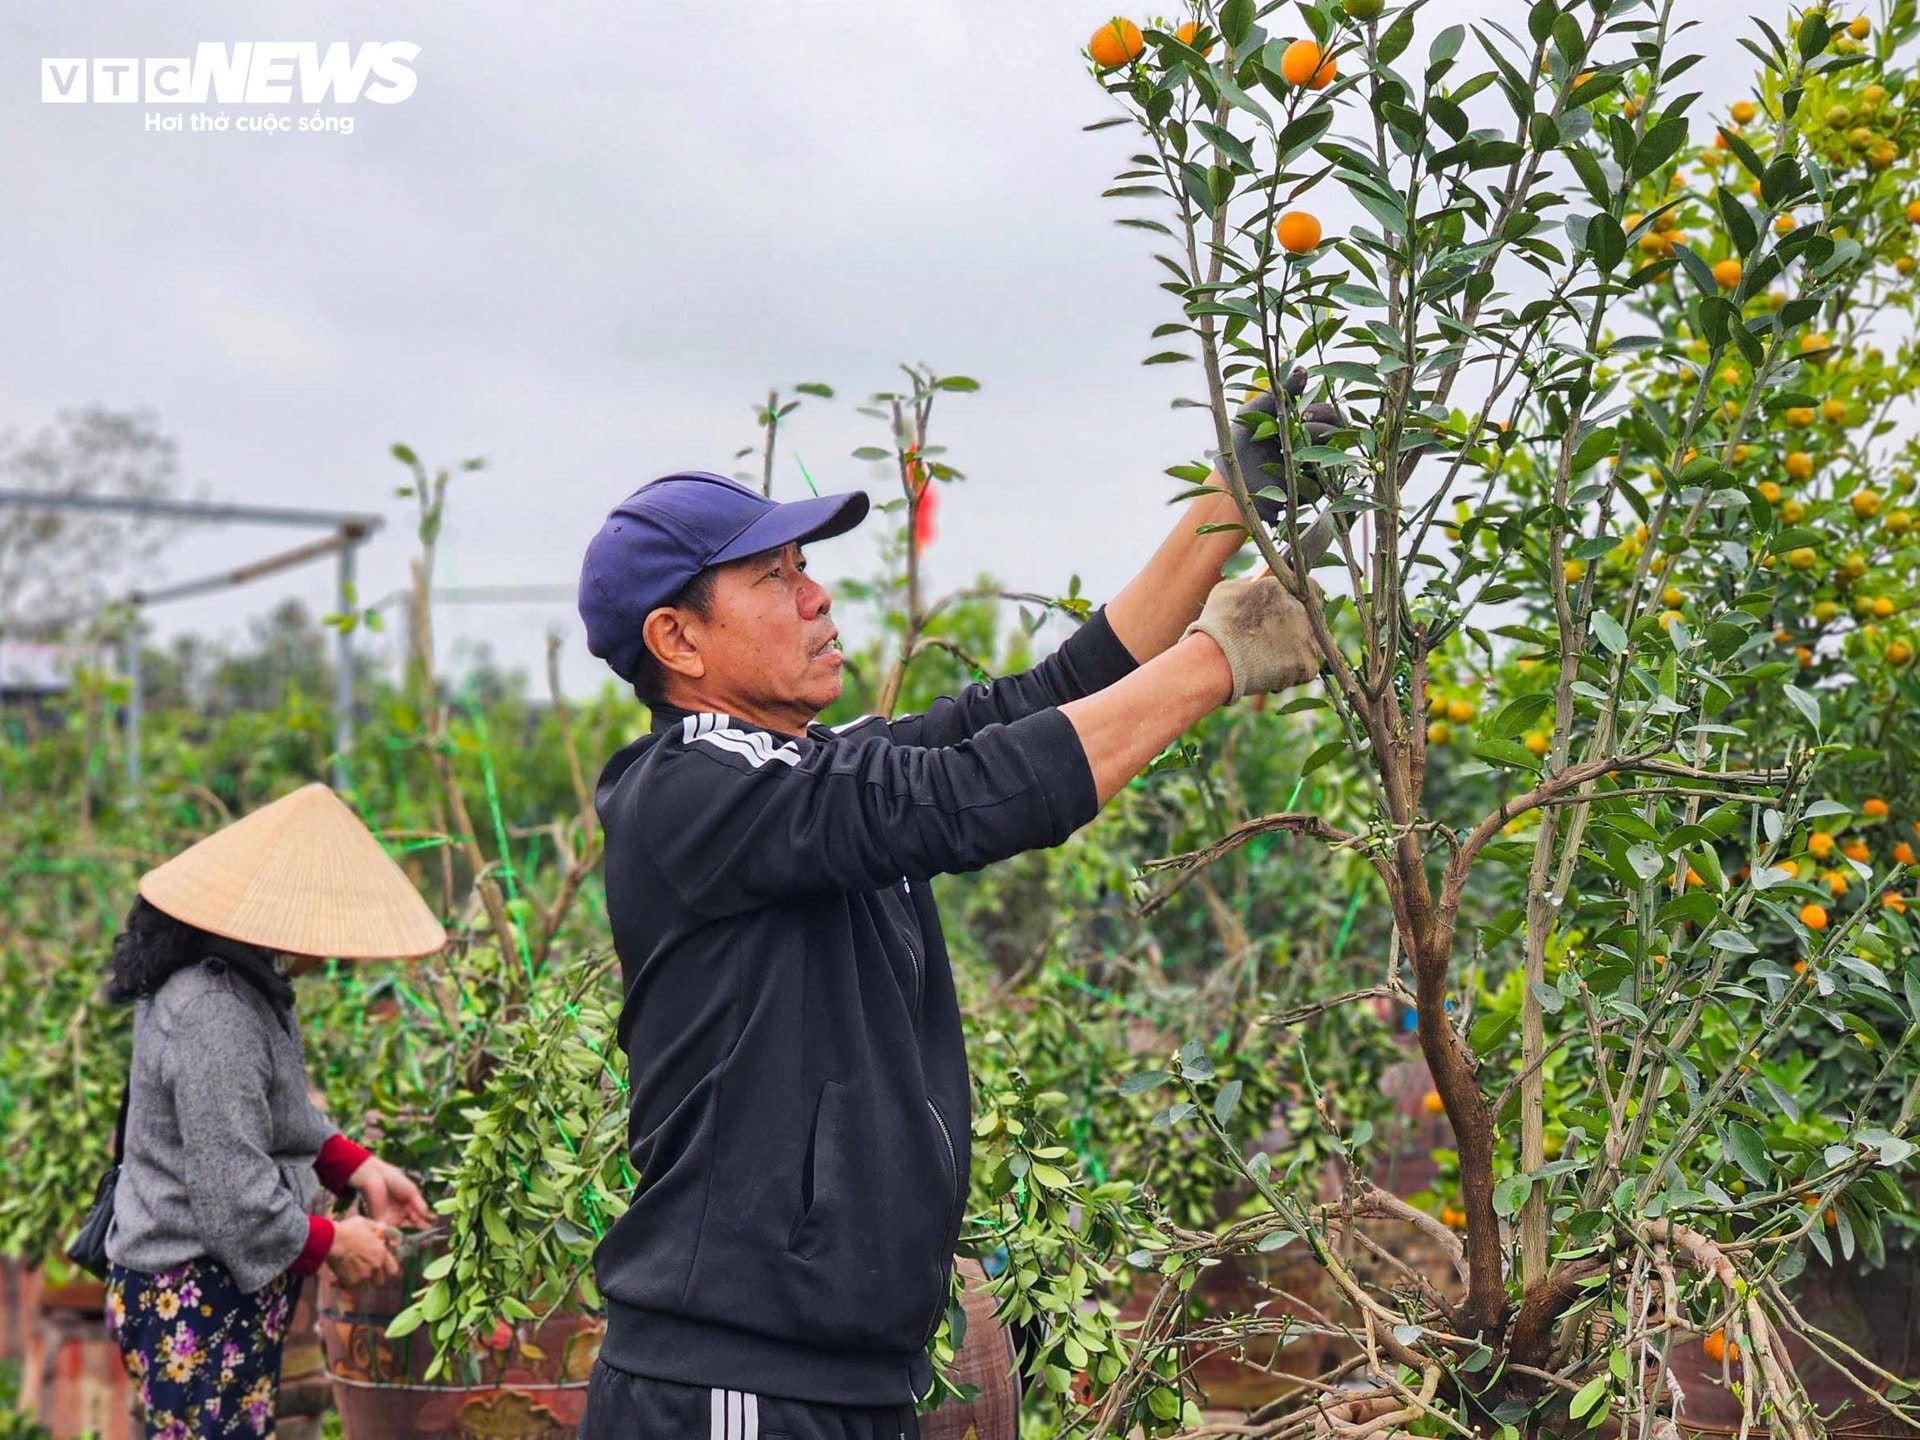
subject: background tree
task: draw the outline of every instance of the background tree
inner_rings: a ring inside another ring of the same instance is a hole
[[[34,621],[88,613],[109,599],[110,586],[134,574],[157,554],[170,528],[153,518],[88,511],[43,510],[0,505],[0,631]],[[27,440],[11,433],[0,437],[0,486],[54,494],[128,500],[171,498],[178,493],[176,443],[160,430],[157,417],[144,410],[123,411],[93,406],[59,414],[58,421]]]

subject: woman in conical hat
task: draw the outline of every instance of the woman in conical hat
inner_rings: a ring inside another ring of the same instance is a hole
[[[432,1220],[414,1180],[341,1135],[310,1101],[289,978],[327,958],[418,957],[441,949],[446,935],[411,883],[350,809],[324,785],[312,784],[231,824],[143,876],[124,932],[115,940],[109,999],[136,1007],[124,1147],[108,1243],[107,1324],[139,1389],[149,1437],[272,1436],[283,1340],[300,1280],[326,1264],[346,1284],[397,1273],[392,1227],[423,1227]],[[308,1212],[321,1184],[344,1196],[356,1191],[366,1213],[337,1221]]]

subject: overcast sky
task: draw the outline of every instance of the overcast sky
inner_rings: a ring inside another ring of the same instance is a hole
[[[179,3],[76,0],[6,6],[0,109],[0,429],[31,432],[82,403],[151,407],[181,446],[183,480],[214,498],[389,513],[390,525],[361,561],[367,597],[404,585],[410,535],[387,446],[404,439],[433,462],[479,454],[490,468],[459,483],[441,553],[443,584],[574,584],[580,551],[607,508],[643,481],[675,468],[734,469],[733,451],[757,440],[751,406],[770,386],[826,380],[840,397],[802,407],[782,448],[779,494],[804,493],[790,456],[796,450],[823,489],[884,488],[888,477],[848,452],[885,439],[854,407],[913,360],[981,380],[980,394],[942,400],[934,430],[969,481],[944,495],[930,566],[937,586],[989,569],[1019,588],[1061,590],[1076,570],[1097,599],[1120,585],[1168,524],[1166,465],[1201,455],[1211,433],[1200,412],[1169,407],[1199,384],[1195,367],[1141,367],[1153,324],[1174,317],[1146,234],[1112,225],[1125,210],[1099,198],[1137,137],[1080,128],[1113,112],[1078,52],[1110,8],[975,0],[661,4]],[[356,120],[355,134],[148,134],[145,104],[40,104],[39,58],[183,56],[204,40],[409,40],[419,88],[405,103],[331,108]],[[488,636],[500,660],[538,672],[549,626],[566,633],[570,688],[597,685],[606,673],[585,653],[571,604],[445,612],[442,637]],[[156,625],[232,635],[286,593],[331,608],[331,569],[324,564],[215,599],[153,611]],[[1745,4],[1680,0],[1705,63],[1688,82],[1722,105],[1746,88]],[[185,579],[298,542],[289,532],[235,527],[183,537],[152,579]],[[1487,15],[1524,30],[1522,0],[1432,0],[1430,25]],[[864,538],[818,546],[815,564],[828,575],[865,568]],[[1351,211],[1330,195],[1318,206],[1333,232]]]

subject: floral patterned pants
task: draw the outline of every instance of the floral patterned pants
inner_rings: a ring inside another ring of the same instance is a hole
[[[250,1295],[239,1290],[228,1270],[211,1260],[198,1260],[154,1276],[113,1265],[107,1282],[106,1324],[139,1395],[149,1440],[252,1440],[273,1436],[283,1347],[299,1281],[285,1273]]]

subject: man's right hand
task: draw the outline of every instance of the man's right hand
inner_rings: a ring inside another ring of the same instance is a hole
[[[325,1262],[343,1285],[355,1285],[399,1275],[399,1264],[385,1227],[366,1217],[356,1215],[335,1222],[334,1237]]]
[[[1284,690],[1309,680],[1319,671],[1321,661],[1305,606],[1272,574],[1266,572],[1256,577],[1223,580],[1213,587],[1199,617],[1188,628],[1187,634],[1202,633],[1212,639],[1224,655],[1233,681],[1229,702],[1249,694]]]
[[[1107,688],[1060,707],[1080,740],[1092,772],[1097,799],[1104,805],[1187,727],[1232,698],[1302,683],[1318,672],[1320,660],[1304,605],[1287,593],[1278,578],[1264,574],[1259,579],[1222,581],[1215,585],[1199,618],[1180,641]],[[1319,590],[1309,582],[1310,603],[1319,603]]]

